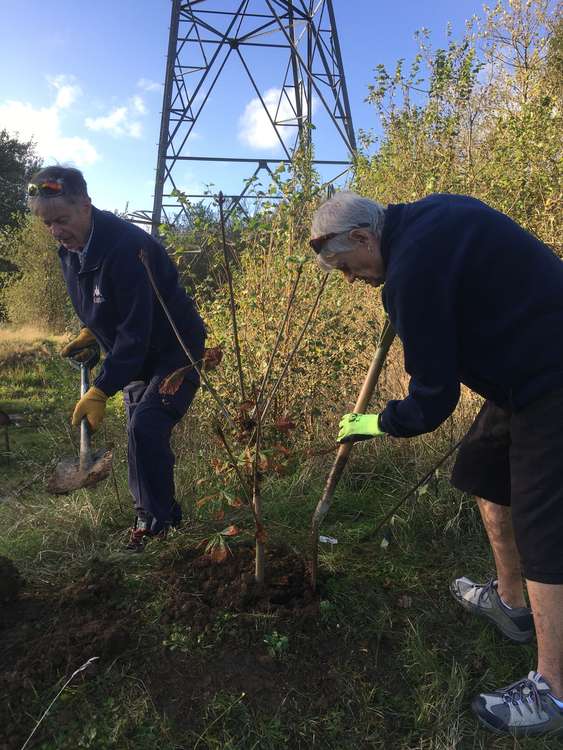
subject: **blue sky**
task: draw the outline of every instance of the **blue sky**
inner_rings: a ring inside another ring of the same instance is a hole
[[[47,3],[42,0],[1,0],[0,53],[0,127],[35,139],[42,157],[77,166],[84,171],[94,203],[101,208],[123,210],[128,203],[130,209],[151,209],[168,38],[170,0],[59,0]],[[444,44],[447,23],[451,21],[456,38],[463,34],[465,20],[481,12],[482,3],[475,0],[397,0],[393,3],[370,0],[334,0],[335,10],[355,129],[371,129],[377,125],[373,108],[364,102],[377,63],[392,67],[398,58],[412,59],[417,49],[412,34],[423,26],[431,29],[435,45]],[[249,124],[254,94],[234,58],[205,107],[194,138],[188,145],[191,154],[234,156],[277,156],[281,152]],[[222,167],[189,164],[180,176],[184,189],[197,191],[210,182],[226,192],[238,190],[239,176]],[[262,94],[282,83],[278,60],[262,52],[252,58]],[[321,156],[340,158],[339,145],[328,131]],[[209,8],[233,8],[239,0],[205,0]],[[251,0],[251,4],[261,5],[261,0]]]

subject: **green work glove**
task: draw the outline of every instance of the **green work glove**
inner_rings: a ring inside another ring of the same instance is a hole
[[[89,358],[90,352],[86,351],[91,345],[96,343],[96,339],[92,333],[87,327],[83,327],[77,337],[71,341],[61,349],[60,353],[62,357],[71,357],[74,361],[79,362],[84,361],[81,358],[81,353],[85,359]]]
[[[82,418],[86,417],[92,433],[97,430],[103,420],[108,396],[97,387],[92,386],[76,404],[72,417],[72,426],[77,427],[80,425]]]
[[[370,439],[377,436],[385,435],[379,425],[379,414],[360,414],[350,413],[343,416],[339,424],[340,430],[337,439],[338,443],[353,442]]]

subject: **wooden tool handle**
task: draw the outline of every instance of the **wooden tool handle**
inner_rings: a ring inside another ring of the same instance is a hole
[[[336,487],[341,477],[353,447],[353,442],[341,444],[326,482],[323,494],[315,510],[312,523],[312,549],[311,584],[314,591],[316,589],[318,561],[318,533],[322,520],[329,510]],[[376,386],[388,352],[395,337],[395,331],[387,318],[384,325],[376,352],[356,401],[353,413],[365,413]]]

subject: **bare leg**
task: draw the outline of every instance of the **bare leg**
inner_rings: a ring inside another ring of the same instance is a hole
[[[512,523],[512,514],[510,506],[502,506],[477,497],[477,502],[493,553],[497,570],[498,586],[498,592],[505,603],[512,607],[526,607],[519,555],[515,541]]]
[[[550,684],[556,697],[563,700],[563,584],[546,584],[528,580],[527,584],[538,642],[538,671],[545,677]]]

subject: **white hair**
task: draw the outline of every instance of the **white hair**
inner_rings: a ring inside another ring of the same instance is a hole
[[[385,216],[385,208],[382,204],[360,196],[352,191],[342,191],[337,193],[321,205],[313,215],[311,233],[313,238],[333,233],[343,234],[363,225],[377,237],[381,238]],[[321,268],[326,271],[334,270],[334,260],[338,254],[348,252],[354,248],[355,243],[348,238],[340,237],[325,242],[321,251],[317,256],[317,261]]]

